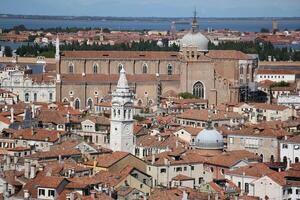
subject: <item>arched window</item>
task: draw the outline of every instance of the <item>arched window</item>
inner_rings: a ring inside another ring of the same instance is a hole
[[[146,63],[144,65],[143,63],[142,72],[143,74],[147,74],[148,72],[148,67]]]
[[[287,157],[285,155],[283,158],[283,162],[286,163],[287,163]]]
[[[63,103],[68,103],[69,102],[67,98],[64,98],[63,101]]]
[[[299,162],[299,158],[297,156],[295,159],[295,163],[298,163]]]
[[[69,63],[69,73],[74,73],[74,64],[73,63]]]
[[[131,117],[131,110],[129,108],[128,113],[128,119],[132,118]]]
[[[92,99],[88,99],[87,104],[89,109],[91,109],[93,105],[93,103]]]
[[[81,100],[77,99],[75,101],[75,109],[79,109],[80,107],[80,101]]]
[[[96,62],[93,66],[93,73],[96,74],[98,73],[98,64]]]
[[[261,154],[260,156],[261,158],[262,163],[264,161],[263,158],[263,154]]]
[[[271,155],[270,160],[272,162],[274,162],[274,157],[275,156]]]
[[[116,117],[116,109],[113,109],[113,116]]]
[[[118,66],[118,72],[119,74],[122,68],[123,68],[123,64],[120,63]]]
[[[142,106],[142,100],[140,98],[138,101],[138,106]]]
[[[35,103],[37,100],[37,93],[34,93],[34,94],[33,98]]]
[[[168,75],[172,75],[173,73],[173,67],[170,63],[169,65],[168,63],[167,70]]]
[[[195,83],[193,87],[193,95],[200,98],[204,98],[204,87],[202,83],[198,81],[198,82]]]
[[[25,93],[25,97],[24,95],[25,99],[25,102],[29,102],[29,93]]]

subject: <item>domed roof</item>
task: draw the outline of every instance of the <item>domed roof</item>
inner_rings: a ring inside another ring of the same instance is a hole
[[[196,138],[195,143],[196,147],[203,149],[223,149],[223,136],[216,130],[212,128],[207,128],[199,132]]]
[[[184,36],[180,41],[180,49],[182,50],[183,47],[197,47],[197,50],[200,51],[208,51],[208,44],[209,40],[202,34],[199,32],[195,32],[191,31],[185,35]]]

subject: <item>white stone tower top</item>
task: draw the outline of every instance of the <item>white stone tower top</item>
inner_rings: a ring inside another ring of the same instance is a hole
[[[129,88],[128,83],[126,76],[126,72],[124,68],[124,67],[123,65],[120,71],[120,75],[117,86],[116,92],[129,92]]]
[[[59,38],[57,35],[56,40],[56,44],[55,42],[56,47],[55,60],[58,61],[59,61],[60,57],[59,53],[60,55],[60,51],[59,44],[60,46]]]

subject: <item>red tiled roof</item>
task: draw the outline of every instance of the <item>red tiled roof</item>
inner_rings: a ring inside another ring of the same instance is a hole
[[[211,50],[205,55],[207,56],[214,59],[232,59],[243,60],[247,60],[251,59],[248,55],[240,51],[232,50]]]
[[[204,121],[208,121],[209,119],[209,111],[207,110],[202,109],[202,110],[193,109],[189,109],[177,116],[177,118],[189,119],[193,120]],[[239,118],[243,117],[239,114],[235,112],[231,112],[217,111],[217,113],[211,113],[210,115],[210,119],[213,120],[228,120],[234,118]]]
[[[297,74],[298,72],[299,71],[291,70],[284,70],[278,69],[274,70],[264,69],[260,69],[256,71],[256,74],[276,74],[280,75],[291,74]]]
[[[101,167],[108,168],[117,162],[118,162],[129,155],[131,154],[128,154],[130,153],[117,151],[110,154],[106,154],[100,155],[94,159],[86,162],[84,164],[89,166],[93,166],[94,165],[94,161],[96,161],[96,165],[97,167]]]
[[[179,58],[179,54],[178,52],[174,52],[154,51],[64,51],[62,54],[62,59],[67,58],[89,58],[106,59],[110,58],[117,59],[137,59],[146,60],[144,59],[151,60],[178,60]]]

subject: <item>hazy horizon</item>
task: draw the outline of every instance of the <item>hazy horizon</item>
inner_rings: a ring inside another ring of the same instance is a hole
[[[180,0],[127,0],[42,0],[44,1],[36,0],[2,0],[0,10],[0,14],[25,15],[35,15],[58,16],[76,16],[99,17],[154,17],[173,18],[190,17],[195,7],[197,8],[197,16],[200,18],[257,18],[261,17],[265,18],[276,17],[300,17],[300,0],[262,0],[212,0],[208,1],[200,0],[188,0],[184,1]]]

